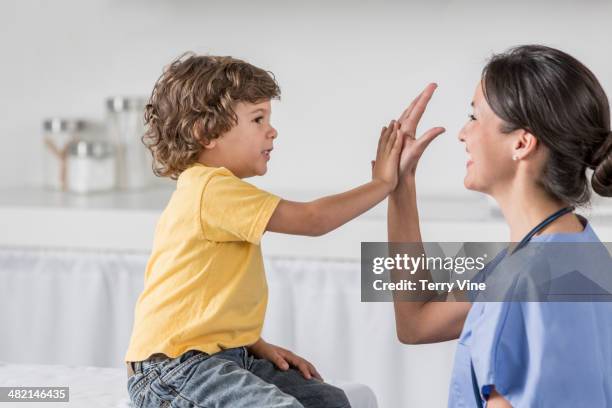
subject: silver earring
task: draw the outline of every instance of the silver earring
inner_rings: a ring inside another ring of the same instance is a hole
[[[513,155],[512,158],[513,161],[517,161],[519,157],[517,156],[519,155]]]

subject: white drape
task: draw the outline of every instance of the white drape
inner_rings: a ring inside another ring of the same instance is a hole
[[[360,266],[358,261],[351,261],[273,258],[265,260],[270,296],[263,336],[267,341],[286,347],[310,360],[325,377],[368,384],[376,393],[380,407],[445,406],[454,347],[454,343],[420,346],[402,346],[396,339],[392,305],[388,303],[360,303]],[[143,274],[148,254],[133,253],[7,248],[0,250],[0,328],[0,360],[17,363],[53,364],[121,367],[131,331],[134,305],[143,285]]]

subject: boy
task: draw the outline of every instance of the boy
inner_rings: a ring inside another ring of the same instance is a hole
[[[185,55],[168,66],[155,86],[145,113],[148,128],[143,140],[154,156],[154,174],[178,180],[176,188],[157,225],[152,253],[145,272],[145,285],[136,305],[133,332],[125,359],[128,364],[128,391],[136,407],[176,406],[219,407],[350,407],[343,391],[325,383],[311,364],[287,350],[267,343],[260,337],[267,301],[267,288],[259,243],[264,231],[313,236],[325,234],[361,214],[383,200],[396,187],[402,142],[394,121],[381,132],[376,159],[372,172],[372,181],[347,192],[304,203],[287,201],[256,188],[241,179],[266,173],[277,133],[270,123],[270,100],[279,97],[281,90],[268,72],[242,61],[228,57]]]

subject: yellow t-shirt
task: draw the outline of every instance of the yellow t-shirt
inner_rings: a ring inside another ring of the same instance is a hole
[[[156,353],[163,353],[173,358],[189,350],[198,350],[212,354],[227,348],[249,345],[258,340],[263,324],[268,295],[262,256],[259,244],[266,226],[280,199],[238,178],[225,168],[212,168],[196,163],[179,175],[176,188],[156,227],[153,249],[146,268],[144,288],[136,303],[133,330],[125,361],[141,361]]]

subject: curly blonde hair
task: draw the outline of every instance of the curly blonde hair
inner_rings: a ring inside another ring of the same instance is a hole
[[[227,56],[199,56],[190,52],[184,54],[170,64],[157,81],[145,109],[144,117],[146,128],[142,141],[150,151],[153,157],[153,171],[156,176],[177,179],[181,172],[197,161],[203,146],[235,126],[238,119],[234,109],[236,102],[258,103],[267,100],[280,98],[280,89],[272,73],[235,58]]]

